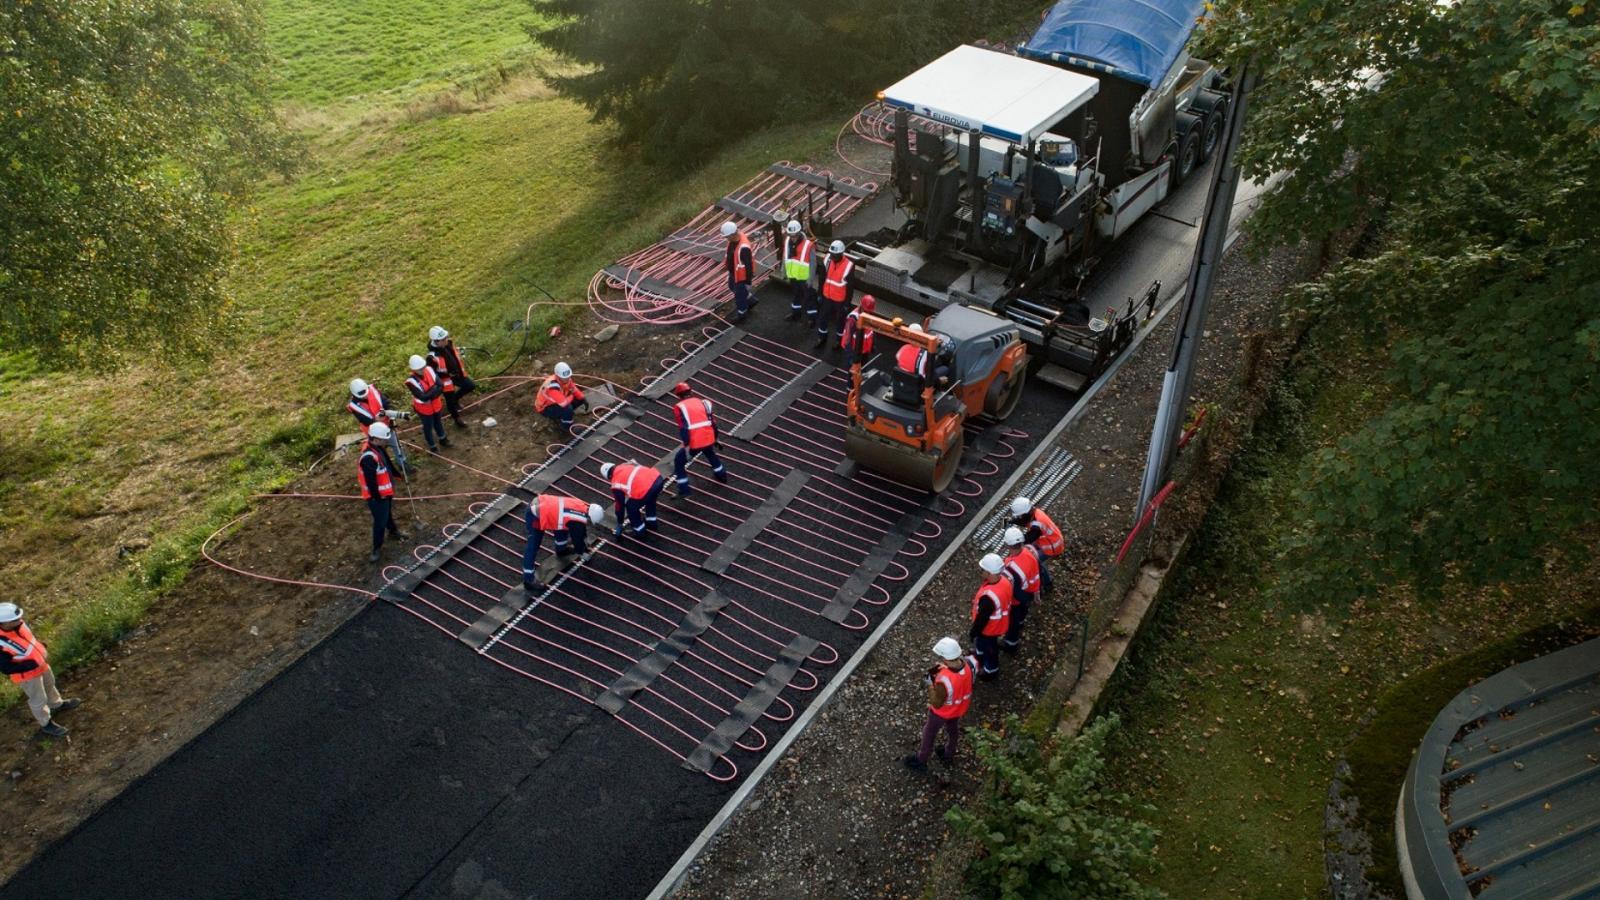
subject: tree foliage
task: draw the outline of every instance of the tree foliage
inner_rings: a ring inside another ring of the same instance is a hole
[[[1134,807],[1130,797],[1103,789],[1105,744],[1119,723],[1115,715],[1099,718],[1063,745],[1051,746],[1023,729],[1013,714],[1001,733],[979,730],[970,734],[974,751],[986,771],[989,787],[972,810],[953,808],[946,816],[954,831],[979,843],[979,854],[967,871],[969,886],[978,897],[1015,898],[1159,898],[1163,894],[1140,884],[1138,877],[1154,868],[1155,829],[1128,816]]]
[[[222,280],[234,248],[228,221],[231,201],[267,167],[284,165],[289,156],[264,84],[269,62],[254,4],[237,0],[19,0],[0,5],[0,349],[33,351],[46,362],[109,365],[127,351],[200,354],[226,330],[228,297]]]
[[[597,120],[616,123],[621,138],[655,162],[683,167],[762,127],[784,121],[803,120],[854,102],[862,103],[920,63],[973,36],[1037,9],[1037,0],[846,0],[795,0],[779,4],[764,0],[529,0],[551,25],[529,29],[534,41],[580,68],[547,73],[556,90],[589,108]]]
[[[1600,24],[1594,2],[1396,0],[1378,5],[1327,0],[1221,0],[1211,38],[1230,61],[1254,60],[1263,80],[1253,99],[1242,162],[1248,175],[1290,172],[1255,216],[1251,231],[1271,244],[1325,238],[1366,220],[1382,224],[1376,252],[1340,265],[1305,293],[1308,303],[1362,324],[1393,349],[1387,372],[1397,401],[1306,462],[1303,474],[1305,521],[1292,524],[1290,586],[1314,596],[1354,596],[1396,581],[1434,590],[1456,575],[1480,583],[1534,574],[1555,557],[1576,555],[1581,527],[1600,518],[1600,403],[1595,376],[1600,350]]]

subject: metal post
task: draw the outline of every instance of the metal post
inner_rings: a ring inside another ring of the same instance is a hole
[[[1235,84],[1222,152],[1213,171],[1204,216],[1191,267],[1184,305],[1181,312],[1171,361],[1163,379],[1162,393],[1154,424],[1139,502],[1132,513],[1136,521],[1165,482],[1191,384],[1216,269],[1222,256],[1238,182],[1236,155],[1250,91],[1256,77],[1246,62]]]

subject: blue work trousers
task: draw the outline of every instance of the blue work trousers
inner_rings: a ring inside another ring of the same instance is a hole
[[[642,499],[625,499],[624,504],[625,515],[635,534],[643,535],[647,529],[657,526],[657,510],[658,498],[665,484],[665,479],[658,479]]]
[[[715,449],[715,444],[695,450],[690,450],[686,447],[680,446],[674,458],[675,478],[680,490],[689,487],[689,478],[687,472],[687,466],[695,455],[703,456],[712,469],[713,475],[720,481],[726,481],[726,470]]]

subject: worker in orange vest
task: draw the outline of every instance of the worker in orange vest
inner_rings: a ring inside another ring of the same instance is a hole
[[[427,356],[427,362],[439,376],[442,384],[442,394],[449,414],[457,427],[465,428],[466,424],[460,415],[461,399],[476,388],[475,382],[469,377],[463,360],[448,331],[441,326],[434,325],[429,332],[430,341]]]
[[[373,520],[370,562],[378,562],[386,533],[403,538],[393,518],[394,470],[385,449],[392,436],[390,427],[380,422],[370,426],[358,460],[359,478],[362,499],[366,501]]]
[[[972,641],[979,664],[978,677],[989,681],[1000,674],[999,641],[1007,632],[1013,599],[1011,582],[1003,575],[1004,563],[999,555],[990,553],[981,558],[979,566],[983,574],[983,582],[973,596],[972,621],[969,637]]]
[[[742,322],[754,304],[751,288],[755,272],[755,260],[752,242],[732,221],[727,221],[720,228],[720,233],[727,241],[725,264],[729,288],[733,294],[735,302],[734,322]]]
[[[381,394],[377,387],[360,378],[353,378],[349,384],[350,396],[347,407],[357,421],[364,436],[372,424],[380,422],[386,425],[391,433],[390,446],[399,471],[409,471],[409,462],[398,439],[393,433],[395,419],[410,417],[410,413],[392,408],[387,397]]]
[[[535,411],[549,419],[566,433],[571,433],[576,409],[588,406],[583,390],[573,381],[573,370],[567,362],[557,362],[552,375],[545,380],[535,398]]]
[[[409,362],[411,374],[406,383],[413,397],[413,408],[421,421],[424,438],[430,452],[438,452],[440,446],[450,447],[451,443],[444,430],[443,417],[444,402],[442,398],[443,385],[435,370],[419,355],[411,355]]]
[[[1037,597],[1041,586],[1042,566],[1042,555],[1036,546],[1026,543],[1022,530],[1015,525],[1006,527],[1002,538],[1005,546],[1004,570],[1012,585],[1013,602],[1007,634],[1000,641],[1001,649],[1013,653],[1018,649],[1024,624],[1032,604]]]
[[[903,764],[916,771],[925,771],[929,759],[935,752],[935,742],[941,730],[946,732],[945,744],[936,751],[940,761],[948,766],[953,762],[960,736],[960,722],[970,707],[975,672],[978,664],[976,657],[963,653],[959,642],[953,637],[943,637],[933,646],[933,652],[940,663],[929,669],[925,679],[928,699],[928,712],[918,752],[904,757]]]
[[[866,293],[860,300],[858,308],[848,313],[842,326],[839,347],[844,350],[844,363],[846,367],[853,366],[858,357],[866,358],[872,354],[874,333],[860,328],[859,317],[861,313],[875,313],[876,303],[874,296]]]
[[[665,483],[664,477],[655,468],[641,465],[631,459],[622,463],[604,463],[600,469],[601,476],[608,480],[614,497],[617,522],[614,533],[620,537],[623,533],[623,522],[625,517],[635,536],[644,536],[647,530],[657,527],[657,502]]]
[[[854,263],[845,253],[845,244],[839,240],[834,240],[829,247],[828,253],[818,268],[818,276],[821,281],[820,292],[816,322],[818,336],[813,348],[820,349],[827,340],[836,321],[842,332],[853,289],[849,282]]]
[[[545,532],[554,534],[555,552],[559,560],[575,553],[581,556],[588,552],[586,541],[586,525],[591,522],[597,525],[604,521],[604,510],[600,505],[587,503],[572,497],[548,493],[537,494],[528,505],[525,515],[525,524],[528,534],[523,560],[523,587],[531,591],[538,587],[537,556]]]
[[[781,248],[785,279],[790,281],[793,291],[790,312],[786,318],[790,321],[798,319],[803,310],[814,323],[816,316],[816,294],[812,278],[812,262],[816,243],[806,234],[799,219],[792,219],[786,224]]]
[[[728,479],[726,469],[718,455],[719,433],[711,401],[694,396],[691,386],[686,381],[674,385],[673,394],[679,398],[674,410],[682,443],[674,456],[674,469],[679,498],[689,496],[692,492],[686,467],[695,455],[702,455],[711,467],[713,475],[719,482],[726,483]]]
[[[948,383],[952,361],[949,348],[949,341],[945,336],[935,334],[937,350],[930,352],[912,343],[905,343],[897,350],[895,358],[896,367],[903,372],[915,375],[925,383],[931,380],[940,388]],[[912,323],[907,330],[920,333],[924,331],[920,324]]]
[[[31,711],[39,725],[41,734],[52,737],[64,737],[69,730],[54,721],[54,716],[73,710],[82,703],[78,698],[64,699],[58,691],[45,644],[38,640],[24,620],[21,608],[11,603],[0,603],[0,669],[23,691]]]
[[[1010,509],[1013,524],[1022,530],[1025,542],[1034,546],[1040,552],[1041,590],[1049,591],[1053,583],[1046,561],[1063,557],[1065,550],[1064,534],[1043,510],[1036,508],[1031,499],[1025,496],[1019,496],[1013,500]]]

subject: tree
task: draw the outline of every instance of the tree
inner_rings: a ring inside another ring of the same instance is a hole
[[[32,351],[46,363],[109,366],[134,350],[143,355],[201,355],[228,330],[228,295],[223,279],[233,252],[230,205],[266,168],[288,166],[287,139],[277,122],[265,81],[269,61],[255,4],[234,0],[20,0],[0,6],[0,349]]]
[[[1400,581],[1432,592],[1455,576],[1477,584],[1531,575],[1553,560],[1581,556],[1581,528],[1600,519],[1600,406],[1595,364],[1600,361],[1600,115],[1600,22],[1588,0],[1437,3],[1433,0],[1364,4],[1333,0],[1219,0],[1209,37],[1227,60],[1253,59],[1264,79],[1253,101],[1241,160],[1247,175],[1290,174],[1268,197],[1250,228],[1264,246],[1325,238],[1367,221],[1382,228],[1375,253],[1340,264],[1304,293],[1309,306],[1364,325],[1392,348],[1387,375],[1397,400],[1305,463],[1301,496],[1307,515],[1292,528],[1284,584],[1315,597],[1352,597]]]
[[[979,730],[970,735],[975,753],[988,774],[988,788],[971,810],[954,808],[945,815],[955,832],[978,842],[979,854],[966,870],[969,886],[977,896],[1005,898],[1158,898],[1164,895],[1139,883],[1138,876],[1154,868],[1155,829],[1128,816],[1134,805],[1128,796],[1103,790],[1105,744],[1119,723],[1116,715],[1101,717],[1061,746],[1051,746],[1021,728],[1018,717],[1011,715],[1001,733]]]

